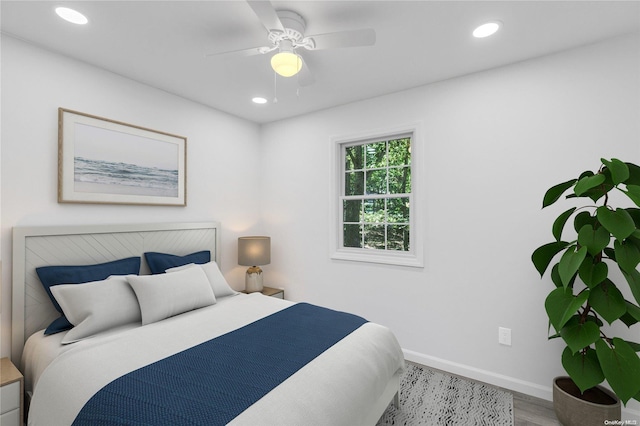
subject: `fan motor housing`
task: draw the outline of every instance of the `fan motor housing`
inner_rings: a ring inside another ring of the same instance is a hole
[[[296,42],[300,42],[304,37],[304,33],[306,26],[304,19],[298,14],[294,12],[286,10],[279,10],[277,14],[284,28],[284,32],[277,30],[271,30],[268,37],[271,42],[276,45],[282,40],[287,39]]]

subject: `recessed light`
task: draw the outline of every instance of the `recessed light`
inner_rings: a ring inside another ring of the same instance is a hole
[[[76,10],[64,7],[58,7],[54,10],[61,18],[69,22],[80,25],[88,24],[88,19],[82,14]]]
[[[482,38],[487,37],[494,34],[500,29],[502,25],[500,21],[492,21],[479,26],[473,32],[473,36],[477,38]]]
[[[254,97],[253,99],[252,97],[252,102],[256,103],[257,104],[265,104],[267,103],[267,99],[262,97]]]

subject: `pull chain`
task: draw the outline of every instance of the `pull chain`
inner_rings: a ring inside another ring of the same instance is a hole
[[[274,70],[274,96],[273,103],[277,103],[278,102],[277,95],[277,74]]]

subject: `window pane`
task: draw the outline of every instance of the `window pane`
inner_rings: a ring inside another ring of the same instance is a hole
[[[364,222],[384,223],[385,219],[385,203],[384,199],[364,199]]]
[[[384,225],[364,225],[364,248],[381,249],[385,249],[385,229]]]
[[[395,168],[389,169],[389,193],[394,194],[398,194],[411,193],[411,171],[410,167],[402,167],[400,168]]]
[[[362,169],[364,168],[364,145],[359,145],[345,148],[345,170],[349,170]]]
[[[343,229],[343,233],[344,247],[349,247],[362,248],[362,235],[361,226],[357,224],[345,224]]]
[[[364,172],[360,171],[361,172],[351,172],[345,173],[345,195],[363,195],[364,191]]]
[[[410,205],[408,196],[401,198],[392,198],[387,200],[388,216],[387,221],[391,223],[409,223],[409,215]]]
[[[387,249],[390,250],[409,251],[409,225],[388,225],[387,228]]]
[[[344,210],[343,218],[344,222],[361,222],[362,206],[362,200],[343,200],[343,212]]]
[[[385,194],[387,190],[387,172],[386,168],[381,170],[373,170],[367,171],[366,176],[366,194]]]
[[[380,142],[372,144],[366,144],[366,165],[367,169],[386,167],[387,166],[386,159],[386,142]]]
[[[411,158],[410,144],[411,138],[402,138],[402,139],[389,140],[389,155],[389,166],[409,165]]]

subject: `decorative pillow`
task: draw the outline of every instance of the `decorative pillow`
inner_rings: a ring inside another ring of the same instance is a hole
[[[69,330],[74,327],[73,326],[64,315],[63,315],[58,318],[50,323],[48,327],[45,330],[44,335],[49,335],[58,333]]]
[[[206,275],[201,268],[187,268],[187,269],[169,274],[129,276],[127,278],[136,295],[141,310],[143,326],[176,315],[216,303],[215,297]]]
[[[238,294],[238,293],[231,288],[225,279],[215,261],[210,262],[205,264],[197,265],[193,263],[173,268],[167,269],[166,272],[171,273],[193,267],[199,267],[205,272],[215,296],[217,298]]]
[[[63,314],[63,316],[52,322],[45,331],[46,335],[52,334],[70,329],[72,325],[65,319],[63,312],[60,306],[51,292],[51,287],[60,284],[76,284],[104,280],[112,275],[123,275],[138,274],[140,269],[141,257],[131,257],[106,263],[91,265],[65,266],[48,266],[36,268],[36,271],[45,290],[57,311]]]
[[[141,321],[141,313],[136,296],[125,276],[112,276],[105,280],[79,284],[62,284],[51,287],[51,291],[62,308],[66,318],[74,327],[63,337],[62,344],[72,343],[94,335],[100,332],[123,325]]]
[[[211,259],[210,251],[200,251],[183,256],[179,256],[170,254],[154,252],[146,252],[144,255],[148,264],[152,274],[159,274],[164,273],[167,269],[184,265],[191,263],[198,264],[203,264],[209,262]]]

